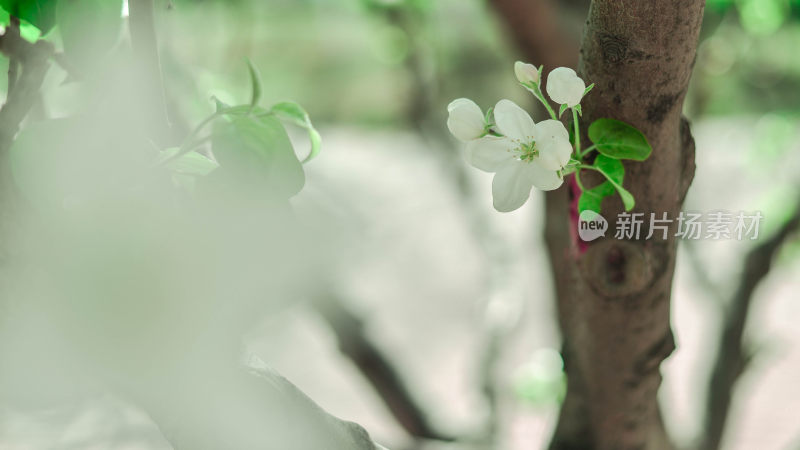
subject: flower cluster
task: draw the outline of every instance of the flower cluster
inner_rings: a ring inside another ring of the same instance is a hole
[[[514,69],[516,77],[522,86],[529,90],[547,109],[551,118],[537,123],[520,106],[505,98],[484,113],[474,101],[464,98],[456,99],[448,105],[448,128],[456,138],[466,143],[466,160],[478,169],[494,174],[492,189],[494,208],[501,212],[515,211],[526,202],[533,187],[546,191],[560,187],[564,176],[574,168],[581,158],[572,158],[573,148],[568,131],[543,95],[540,85],[542,69],[522,62],[516,62]],[[592,87],[587,88],[584,82],[572,69],[561,67],[550,72],[547,79],[547,93],[552,101],[561,105],[560,115],[568,108],[572,109],[576,131],[581,99]],[[580,156],[579,144],[575,143],[576,156]]]

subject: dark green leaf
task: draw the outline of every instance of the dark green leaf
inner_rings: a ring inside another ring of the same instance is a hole
[[[635,200],[631,193],[624,189],[623,184],[625,170],[622,162],[617,159],[611,158],[601,154],[595,159],[594,166],[598,171],[602,173],[618,192],[627,211],[631,210],[635,204]]]
[[[602,201],[607,197],[612,195],[616,192],[614,186],[608,181],[604,181],[604,182],[590,189],[583,191],[578,202],[578,212],[579,214],[586,210],[591,210],[599,214],[601,210]]]
[[[42,34],[47,34],[55,23],[55,12],[57,0],[0,0],[0,6],[11,15],[28,22],[38,28]]]
[[[299,192],[304,184],[305,178],[302,166],[295,154],[285,130],[279,121],[272,115],[258,116],[247,115],[243,116],[236,115],[215,123],[212,134],[212,148],[220,167],[216,172],[230,175],[229,179],[234,180],[244,185],[265,188],[272,194],[287,199]]]
[[[273,106],[271,111],[282,120],[288,121],[307,130],[311,144],[311,149],[308,155],[304,158],[303,163],[307,162],[319,154],[321,147],[321,137],[311,122],[308,114],[299,104],[292,102],[282,102]]]
[[[591,140],[596,146],[598,151],[602,154],[612,158],[644,161],[650,156],[652,149],[644,135],[632,126],[618,120],[601,118],[593,122],[588,129],[588,135]]]

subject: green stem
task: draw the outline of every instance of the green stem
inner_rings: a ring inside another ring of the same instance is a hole
[[[585,149],[579,154],[579,158],[581,159],[597,148],[596,144],[595,144],[588,147]]]
[[[578,112],[572,107],[573,118],[574,136],[574,143],[576,154],[579,158],[582,157],[581,148],[581,138],[579,128]]]
[[[577,170],[575,173],[575,179],[576,183],[582,192],[586,190],[584,187],[580,178],[580,170]]]
[[[544,106],[550,115],[553,120],[559,120],[555,112],[552,108],[549,103],[544,96],[539,85],[534,83],[535,96]]]

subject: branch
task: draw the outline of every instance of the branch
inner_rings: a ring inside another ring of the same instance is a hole
[[[751,355],[744,349],[742,337],[755,290],[768,275],[771,269],[773,260],[783,246],[800,227],[800,200],[792,216],[774,235],[751,250],[746,257],[738,287],[728,305],[719,342],[717,356],[709,383],[706,405],[703,444],[701,448],[705,450],[717,450],[720,446],[729,412],[733,392],[736,382],[747,366]]]
[[[399,375],[386,358],[365,335],[363,321],[350,311],[337,299],[327,298],[313,303],[315,308],[329,325],[337,337],[341,351],[351,360],[370,383],[398,422],[410,435],[416,438],[446,441],[452,441],[453,437],[445,435],[435,430],[428,421],[422,409],[413,398]]]
[[[33,44],[20,37],[18,21],[13,19],[0,39],[0,52],[7,56],[12,63],[9,69],[9,90],[5,103],[0,111],[0,158],[5,156],[19,128],[20,124],[30,110],[36,100],[36,95],[41,86],[48,67],[48,59],[53,55],[53,47],[45,41],[39,41]]]
[[[560,66],[576,68],[578,60],[578,43],[575,37],[565,31],[559,24],[557,6],[550,0],[490,0],[490,3],[510,30],[512,38],[527,60],[537,66],[543,63],[546,71]]]

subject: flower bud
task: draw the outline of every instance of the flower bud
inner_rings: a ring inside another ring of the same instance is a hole
[[[539,84],[539,71],[534,65],[517,61],[514,66],[514,69],[516,77],[520,83],[525,84],[531,83],[535,84]]]

